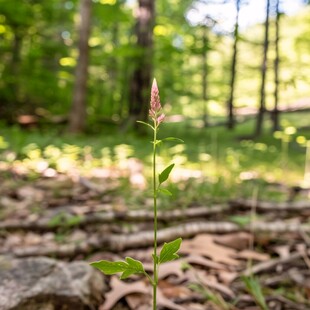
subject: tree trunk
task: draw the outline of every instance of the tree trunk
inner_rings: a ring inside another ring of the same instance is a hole
[[[260,105],[256,121],[255,136],[256,137],[260,136],[262,132],[264,114],[265,112],[265,96],[266,98],[265,89],[266,80],[267,64],[267,58],[269,43],[269,26],[270,4],[270,0],[267,0],[266,13],[265,28],[265,32],[263,50],[263,59],[261,69],[261,78],[260,99]]]
[[[208,30],[206,25],[203,25],[202,28],[203,33],[202,38],[203,45],[202,56],[202,89],[203,109],[203,121],[204,127],[208,127],[208,98],[207,94],[208,86],[208,48],[209,50],[208,43]]]
[[[149,103],[149,96],[152,73],[153,36],[153,29],[155,17],[155,0],[139,0],[139,6],[137,12],[136,34],[137,38],[137,47],[141,50],[141,54],[137,60],[130,84],[129,99],[129,116],[131,121],[135,121],[139,119],[147,122]]]
[[[232,58],[231,71],[230,92],[229,98],[227,103],[228,113],[228,121],[227,126],[229,129],[233,129],[235,125],[234,110],[234,99],[235,83],[236,77],[237,55],[238,51],[239,31],[239,20],[240,4],[240,0],[236,0],[236,7],[237,11],[235,24],[234,37],[233,53]]]
[[[73,133],[83,132],[86,124],[86,98],[87,86],[88,72],[89,52],[89,48],[88,41],[90,36],[91,24],[91,10],[92,0],[81,0],[80,14],[81,22],[80,20],[79,39],[78,47],[79,53],[78,61],[75,76],[75,83],[73,96],[73,100],[69,117],[69,125],[68,130]]]
[[[279,112],[278,108],[279,90],[279,65],[280,59],[279,50],[280,28],[280,23],[279,0],[276,0],[276,10],[275,31],[275,50],[274,71],[274,76],[275,80],[274,81],[275,85],[274,92],[274,108],[272,114],[272,119],[273,125],[272,130],[275,131],[279,130]]]
[[[13,34],[11,57],[9,63],[5,67],[3,71],[3,80],[6,81],[6,93],[3,105],[0,109],[1,118],[3,118],[9,124],[13,124],[17,115],[19,111],[20,105],[19,77],[19,71],[21,59],[21,53],[23,41],[23,36],[22,32],[18,26],[16,27],[12,26]]]

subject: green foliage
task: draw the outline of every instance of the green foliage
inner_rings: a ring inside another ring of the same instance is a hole
[[[169,190],[164,188],[161,188],[157,191],[160,192],[167,196],[172,196],[172,194]]]
[[[164,243],[164,244],[159,256],[159,260],[158,263],[160,264],[174,260],[178,258],[179,256],[177,253],[181,245],[182,239],[183,238],[179,238],[175,240],[168,243]]]
[[[198,293],[202,295],[203,297],[204,298],[213,304],[217,307],[220,307],[220,309],[225,310],[234,310],[235,308],[234,306],[224,300],[220,293],[214,292],[208,288],[204,285],[197,283],[193,283],[189,285],[189,288]]]
[[[51,0],[46,3],[32,0],[20,0],[17,7],[14,1],[0,0],[0,34],[2,42],[0,53],[2,61],[0,67],[1,79],[0,86],[1,114],[4,120],[8,120],[7,116],[29,113],[39,114],[43,107],[51,118],[54,114],[67,116],[72,99],[72,91],[74,79],[74,68],[77,62],[77,32],[75,20],[79,7],[79,1],[75,0],[62,2]],[[154,28],[154,63],[155,73],[161,83],[164,101],[172,109],[171,114],[181,113],[188,116],[201,118],[203,102],[201,93],[202,81],[202,52],[208,51],[208,109],[211,115],[224,115],[228,91],[229,66],[231,55],[232,37],[216,32],[210,25],[208,33],[207,43],[203,43],[203,30],[200,24],[194,25],[186,19],[187,12],[192,9],[193,1],[168,1],[160,0],[156,5],[156,24]],[[94,126],[102,123],[103,119],[119,124],[128,116],[130,77],[142,51],[135,46],[134,28],[135,22],[132,3],[122,0],[115,1],[93,1],[92,31],[89,42],[91,49],[90,55],[88,104],[89,128],[95,132]],[[281,92],[280,97],[289,102],[307,96],[307,87],[310,75],[307,56],[309,41],[309,8],[306,8],[296,16],[282,16],[281,32],[285,34],[280,41],[281,49],[287,52],[281,56]],[[238,86],[236,90],[236,106],[256,106],[259,83],[259,70],[260,60],[257,56],[261,50],[262,25],[256,25],[241,31],[239,66]],[[267,108],[273,107],[272,74],[267,79]],[[273,59],[271,54],[269,66]]]
[[[56,215],[51,219],[49,220],[48,225],[49,227],[53,227],[70,228],[76,226],[77,226],[81,223],[82,217],[77,215],[69,215],[63,212]]]
[[[120,261],[112,262],[104,260],[103,260],[96,262],[91,263],[92,266],[98,269],[107,275],[111,275],[122,272],[121,279],[125,279],[134,274],[145,274],[145,271],[143,266],[141,262],[132,258],[126,256],[125,261]]]
[[[267,305],[263,294],[262,289],[259,282],[255,277],[251,276],[243,276],[242,279],[245,285],[247,290],[252,296],[259,307],[263,310],[269,310],[268,306]]]
[[[251,220],[251,216],[247,215],[242,216],[240,215],[235,215],[230,217],[230,220],[235,223],[242,227],[243,227],[250,224],[252,219]]]
[[[159,177],[159,185],[160,185],[168,179],[171,172],[175,165],[176,164],[172,164],[167,167],[160,173],[158,179]]]

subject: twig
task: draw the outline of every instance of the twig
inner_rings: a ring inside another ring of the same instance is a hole
[[[142,231],[129,234],[108,234],[101,236],[96,236],[83,241],[78,244],[71,244],[45,248],[41,245],[36,247],[32,247],[18,248],[13,250],[13,255],[20,256],[36,256],[41,255],[61,257],[73,257],[79,254],[87,254],[99,249],[106,251],[108,250],[118,252],[128,249],[132,249],[151,246],[153,243],[153,231]],[[229,222],[213,222],[198,221],[158,230],[158,243],[163,243],[178,237],[189,238],[202,233],[228,233],[240,231],[251,231],[249,226],[243,228],[236,224]],[[253,232],[275,232],[279,233],[288,232],[296,232],[301,229],[308,232],[310,231],[310,226],[280,222],[264,223],[256,222],[252,224]],[[260,272],[260,268],[264,269],[273,268],[274,265],[295,259],[301,257],[301,253],[295,253],[288,259],[280,259],[262,263],[262,267],[253,266],[253,274]],[[7,254],[6,250],[0,250],[0,254]]]
[[[305,200],[305,201],[283,202],[277,202],[261,201],[257,201],[256,208],[257,210],[262,211],[289,211],[296,212],[307,209],[310,209],[310,200]],[[233,207],[242,207],[251,209],[252,207],[252,199],[244,199],[240,198],[240,199],[231,200],[229,204]]]
[[[141,221],[153,221],[153,212],[145,210],[131,210],[133,211],[122,212],[110,211],[90,213],[82,215],[80,215],[76,225],[80,227],[96,224],[112,223],[116,221],[136,222]],[[53,217],[43,218],[35,221],[23,220],[24,221],[16,220],[9,220],[0,223],[0,229],[9,231],[20,230],[45,231],[53,231],[61,227],[65,226],[67,220],[76,215],[67,213],[64,216],[64,221],[51,225],[52,218],[58,215],[54,213]],[[158,210],[158,220],[163,222],[168,221],[192,218],[201,218],[209,216],[209,215],[221,213],[227,211],[229,207],[226,205],[217,205],[210,207],[199,207],[189,208],[182,210],[178,209],[172,210],[168,210],[164,212]],[[61,213],[64,214],[63,207]]]

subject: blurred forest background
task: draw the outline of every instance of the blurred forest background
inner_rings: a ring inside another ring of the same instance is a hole
[[[166,133],[177,132],[188,144],[175,148],[173,156],[181,156],[178,160],[183,166],[188,159],[188,166],[202,170],[201,165],[207,164],[209,172],[218,176],[220,167],[232,176],[231,181],[244,170],[253,168],[258,174],[267,172],[267,178],[280,181],[287,172],[291,176],[284,179],[294,185],[304,182],[310,168],[305,167],[309,126],[310,26],[308,1],[273,0],[231,1],[156,1],[152,0],[130,1],[121,0],[39,1],[32,0],[14,1],[0,0],[1,65],[0,99],[1,143],[5,168],[19,159],[32,161],[32,169],[36,170],[34,160],[44,159],[48,168],[60,165],[60,158],[66,146],[73,145],[65,159],[68,171],[77,158],[86,158],[88,153],[99,160],[95,166],[106,162],[113,162],[118,157],[117,144],[125,145],[129,151],[121,150],[122,156],[146,159],[147,153],[143,135],[139,137],[134,133],[143,133],[136,120],[147,121],[151,80],[156,77],[159,85],[162,104],[167,115]],[[83,139],[69,133],[88,134]],[[54,146],[57,151],[49,151]]]
[[[152,147],[148,130],[135,121],[148,121],[151,83],[156,76],[166,120],[160,127],[159,139],[174,136],[186,142],[167,142],[158,150],[158,170],[175,163],[167,188],[173,195],[159,197],[159,229],[160,243],[181,237],[185,239],[181,249],[182,258],[168,267],[160,285],[162,309],[230,309],[274,309],[309,309],[310,154],[310,4],[305,0],[32,0],[0,0],[0,287],[4,309],[10,309],[11,302],[23,302],[23,291],[27,305],[32,284],[19,288],[25,281],[17,279],[16,274],[31,279],[28,275],[41,268],[12,273],[8,278],[17,280],[15,285],[6,285],[1,255],[18,258],[47,256],[67,261],[76,260],[120,259],[129,253],[147,263],[151,261],[146,249],[153,244],[152,231],[153,210],[150,195]],[[104,309],[136,309],[148,309],[145,299],[132,300],[131,292],[141,292],[141,279],[122,284],[113,276],[108,289],[105,281],[106,300],[97,300],[92,310],[101,304]],[[77,309],[76,289],[66,309]],[[55,293],[57,303],[64,298],[62,289]],[[36,299],[41,301],[51,294],[49,289]],[[94,300],[103,294],[99,286]],[[48,288],[57,288],[53,278]],[[85,302],[84,289],[79,304]],[[11,287],[18,298],[12,298]],[[42,275],[34,275],[35,283]]]
[[[309,8],[300,1],[268,1],[268,6],[260,5],[261,13],[248,10],[259,1],[155,1],[98,0],[94,1],[38,1],[32,0],[8,1],[2,0],[0,13],[1,57],[1,82],[0,87],[1,119],[7,123],[28,121],[22,115],[28,115],[56,123],[69,121],[71,131],[97,131],[98,125],[109,121],[123,126],[132,118],[146,119],[151,78],[155,75],[159,83],[162,101],[168,115],[180,114],[192,119],[201,119],[205,125],[212,122],[212,117],[229,115],[229,127],[233,127],[235,109],[240,108],[244,111],[255,111],[260,108],[262,112],[276,117],[277,111],[309,97]],[[293,15],[288,15],[293,2],[301,8]]]

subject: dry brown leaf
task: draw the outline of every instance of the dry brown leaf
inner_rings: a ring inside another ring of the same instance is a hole
[[[158,287],[157,294],[157,302],[158,306],[160,306],[166,309],[173,310],[188,310],[188,309],[183,307],[183,306],[176,304],[164,296],[164,295],[160,289]]]
[[[218,273],[218,277],[221,282],[223,282],[223,284],[228,285],[233,281],[234,281],[239,274],[237,272],[231,271],[219,270]]]
[[[280,258],[286,258],[290,256],[290,246],[288,245],[284,245],[282,246],[278,246],[274,248],[275,252],[279,255]]]
[[[304,288],[309,289],[310,289],[310,279],[309,275],[303,274],[302,271],[296,268],[291,268],[288,272],[289,277],[296,283]]]
[[[192,295],[192,291],[188,288],[186,286],[178,285],[173,284],[168,281],[164,280],[160,280],[162,281],[159,281],[159,287],[164,296],[172,300],[177,298],[180,299],[186,299],[190,296]]]
[[[18,233],[14,233],[7,236],[5,243],[5,247],[9,249],[14,247],[19,246],[23,244],[23,235]]]
[[[149,295],[143,294],[134,294],[136,293],[128,295],[125,298],[128,305],[132,310],[147,310],[151,309],[151,299]]]
[[[111,291],[110,291],[105,295],[106,299],[104,303],[104,304],[99,307],[99,310],[109,310],[122,298],[130,294],[137,293],[146,294],[150,294],[150,289],[143,280],[130,283],[127,283],[118,279],[118,277],[112,275],[110,284],[111,288]]]
[[[41,243],[42,243],[42,235],[40,235],[30,232],[28,232],[24,237],[24,242],[23,242],[24,244],[22,245],[37,245]]]
[[[209,268],[221,270],[226,270],[227,268],[227,266],[226,265],[215,262],[204,257],[199,255],[189,255],[185,260],[190,264],[194,264]]]
[[[270,259],[270,255],[263,253],[259,253],[254,251],[248,250],[244,250],[238,253],[234,256],[236,258],[249,260],[260,261],[265,261]]]
[[[160,266],[159,270],[159,274],[158,278],[161,279],[163,279],[171,275],[173,275],[179,278],[182,278],[183,276],[182,265],[184,261],[182,260],[176,260],[174,261],[165,263]]]
[[[208,288],[214,289],[221,293],[222,293],[233,299],[235,296],[234,292],[225,285],[219,283],[214,275],[210,275],[206,272],[202,270],[193,270],[189,269],[191,270],[187,270],[186,274],[189,282],[194,283],[202,284]]]
[[[252,236],[250,233],[242,232],[239,232],[235,233],[231,233],[223,235],[219,235],[214,237],[214,241],[217,243],[237,250],[241,250],[248,249],[252,238]]]
[[[16,193],[19,199],[23,199],[32,201],[33,202],[40,202],[44,200],[45,196],[45,192],[42,190],[29,185],[26,185],[17,189]]]
[[[186,303],[186,308],[192,310],[207,310],[205,306],[205,305],[200,304],[196,303],[188,303],[187,305]]]
[[[184,240],[181,246],[180,253],[187,254],[194,254],[201,255],[209,257],[215,261],[215,262],[219,262],[224,263],[230,265],[236,266],[240,264],[240,262],[232,258],[237,253],[236,250],[220,245],[216,244],[214,241],[214,236],[207,234],[200,234],[190,240]]]

